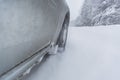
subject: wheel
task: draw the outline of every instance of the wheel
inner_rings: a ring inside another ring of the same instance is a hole
[[[60,32],[60,36],[59,34],[57,45],[58,45],[58,50],[56,51],[61,52],[65,51],[66,43],[67,39],[68,31],[69,20],[65,20],[63,24],[63,26]]]
[[[66,16],[62,26],[62,28],[57,39],[57,42],[55,43],[51,43],[51,48],[48,54],[52,55],[51,54],[53,55],[58,53],[56,52],[61,52],[65,51],[66,44],[68,32],[68,28],[69,24],[70,15],[69,12]]]

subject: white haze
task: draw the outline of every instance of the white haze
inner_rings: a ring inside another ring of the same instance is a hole
[[[80,9],[83,4],[84,0],[66,0],[70,8],[71,14],[71,20],[75,20],[78,15],[80,11]]]

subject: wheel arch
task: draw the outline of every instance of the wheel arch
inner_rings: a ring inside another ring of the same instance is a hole
[[[68,11],[70,10],[66,11],[63,17],[64,18],[59,20],[61,21],[58,23],[60,23],[57,30],[56,29],[56,34],[54,36],[53,40],[51,42],[51,48],[55,49],[54,48],[58,45],[55,45],[58,43],[58,39],[62,28],[63,28],[64,23],[66,20],[69,25],[70,17],[70,11]]]
[[[70,19],[70,11],[68,11],[65,16],[65,17],[64,21],[67,20],[69,25]],[[63,26],[62,25],[62,27],[63,27]],[[64,22],[63,22],[63,23],[64,23]]]

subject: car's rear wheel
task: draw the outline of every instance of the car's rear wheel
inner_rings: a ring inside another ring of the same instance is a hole
[[[65,51],[66,44],[68,32],[69,20],[66,18],[63,24],[63,26],[60,32],[60,36],[59,34],[57,45],[58,45],[58,52],[62,52]]]

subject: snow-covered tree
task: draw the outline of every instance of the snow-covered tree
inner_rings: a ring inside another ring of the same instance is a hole
[[[82,10],[79,16],[76,20],[76,23],[74,24],[81,26],[86,26],[101,25],[107,25],[116,24],[120,24],[120,0],[85,0],[84,4],[82,8]]]

